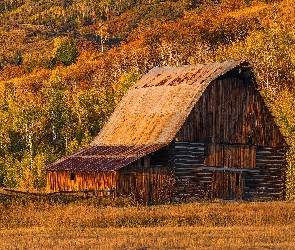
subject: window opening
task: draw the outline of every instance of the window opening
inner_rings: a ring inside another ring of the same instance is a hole
[[[72,172],[70,175],[70,180],[75,180],[75,173]]]

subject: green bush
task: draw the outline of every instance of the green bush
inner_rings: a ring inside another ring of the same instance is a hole
[[[56,60],[63,63],[64,65],[68,66],[75,62],[79,54],[78,51],[78,49],[74,40],[66,38],[56,38],[54,42],[55,42],[55,47],[54,52]]]

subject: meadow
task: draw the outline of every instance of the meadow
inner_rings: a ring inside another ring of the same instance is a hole
[[[66,196],[38,197],[9,197],[0,195],[0,249],[295,249],[295,203],[289,202],[224,202],[176,203],[147,206],[138,205],[127,199],[119,199],[115,201],[91,197],[90,198]]]

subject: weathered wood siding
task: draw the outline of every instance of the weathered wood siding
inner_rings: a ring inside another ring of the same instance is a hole
[[[212,197],[217,198],[229,200],[239,200],[244,199],[245,173],[237,171],[227,171],[221,170],[223,171],[213,171],[212,190]]]
[[[206,143],[205,152],[206,153],[204,163],[205,166],[211,166],[227,168],[255,168],[256,164],[256,151],[255,146],[251,145],[235,144],[231,145],[225,144],[220,144]]]
[[[119,175],[118,188],[117,193],[119,197],[132,197],[137,201],[144,204],[148,204],[160,202],[169,200],[171,195],[174,180],[172,171],[173,171],[172,167],[169,163],[169,159],[170,155],[166,153],[171,151],[165,147],[157,151],[156,154],[159,157],[154,157],[154,155],[149,155],[142,158],[138,160],[119,170]]]
[[[200,193],[210,198],[258,200],[283,199],[284,195],[284,185],[285,157],[283,149],[286,145],[284,138],[259,93],[251,83],[246,83],[240,79],[230,78],[216,80],[210,84],[194,107],[183,125],[175,137],[176,142],[171,143],[174,147],[174,164],[176,183],[175,196],[201,197]]]
[[[60,171],[47,171],[47,191],[50,192],[63,191],[86,190],[107,190],[111,189],[116,190],[118,175],[118,173],[114,171],[106,172],[82,172]],[[96,193],[99,195],[109,195],[106,193]]]
[[[260,146],[282,147],[287,146],[280,132],[278,127],[265,104],[260,94],[252,84],[247,84],[238,79],[232,78],[213,81],[207,88],[192,110],[190,114],[176,136],[179,141],[185,141],[227,144],[244,144]]]
[[[174,155],[174,166],[175,184],[173,196],[176,198],[187,198],[202,199],[211,198],[211,194],[212,172],[198,169],[204,165],[204,155],[205,144],[201,142],[198,143],[194,142],[177,142],[172,142]]]
[[[284,151],[278,150],[276,148],[268,147],[257,147],[256,152],[256,168],[259,169],[259,172],[247,172],[245,178],[245,200],[282,200],[285,194],[284,192],[285,172],[286,168]]]

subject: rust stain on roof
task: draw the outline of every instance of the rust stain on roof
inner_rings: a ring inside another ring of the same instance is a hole
[[[191,85],[195,85],[201,84],[204,82],[210,82],[220,76],[237,66],[241,64],[244,60],[239,61],[233,61],[218,63],[220,62],[214,63],[202,64],[189,66],[171,67],[165,67],[157,68],[157,67],[153,69],[139,80],[131,89],[137,89],[150,87],[155,86],[173,86],[183,84]]]
[[[123,98],[106,124],[94,140],[89,147],[46,167],[45,170],[51,171],[55,170],[90,171],[107,171],[116,170],[125,166],[145,155],[155,151],[171,142],[178,131],[185,121],[191,110],[199,99],[209,84],[214,80],[245,62],[246,61],[232,61],[220,63],[213,63],[201,65],[155,68],[145,75],[131,88]]]

